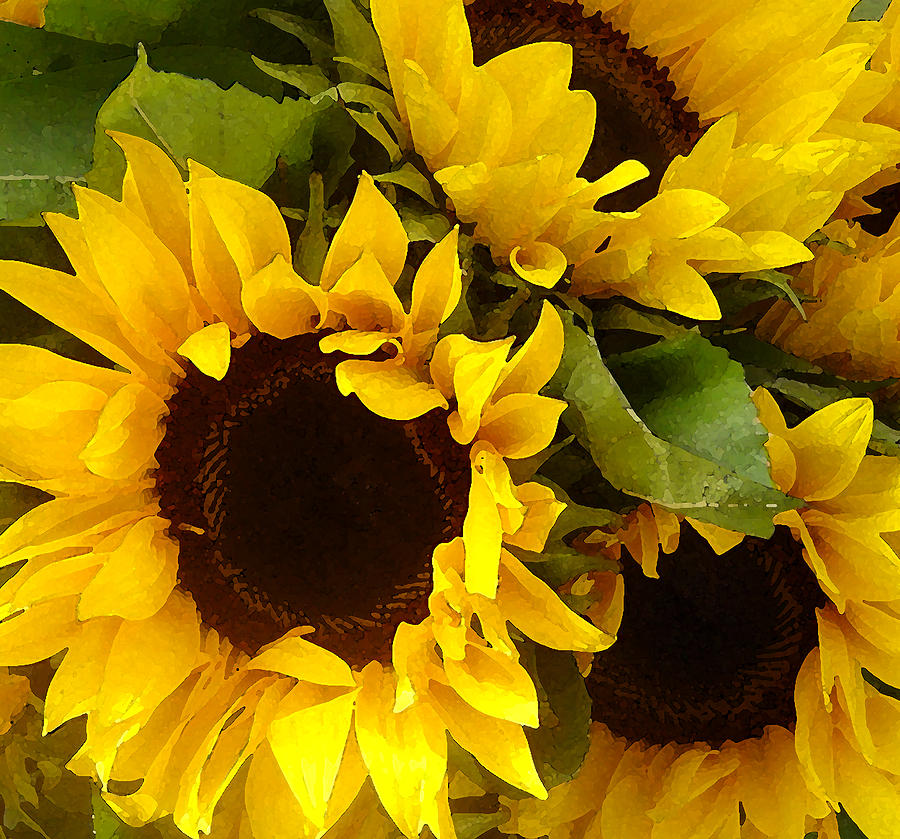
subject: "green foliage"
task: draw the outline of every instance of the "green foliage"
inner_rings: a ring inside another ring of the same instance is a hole
[[[764,445],[767,440],[767,433],[759,420],[740,364],[731,360],[725,350],[715,347],[697,333],[687,333],[680,337],[665,339],[651,346],[607,359],[607,366],[635,411],[655,435],[686,450],[726,467],[737,474],[768,486],[772,486]]]
[[[323,0],[332,23],[336,55],[351,58],[359,64],[383,71],[384,63],[380,42],[372,25],[353,0]],[[364,81],[369,74],[350,64],[339,70],[343,82]]]
[[[184,834],[175,826],[170,817],[139,827],[133,827],[122,821],[103,799],[98,789],[94,785],[91,798],[93,831],[96,839],[183,839]]]
[[[70,69],[76,65],[91,64],[130,57],[133,52],[125,46],[100,44],[25,26],[0,21],[0,80],[23,78]]]
[[[509,812],[505,807],[494,812],[480,813],[457,812],[452,814],[452,818],[458,839],[477,839],[498,826],[509,820]]]
[[[74,205],[71,190],[72,182],[83,182],[90,167],[94,124],[99,109],[108,95],[127,74],[131,62],[127,59],[79,64],[68,69],[0,81],[0,122],[3,126],[3,143],[0,149],[0,220],[6,223],[40,223],[39,212],[47,210],[69,211]]]
[[[124,158],[117,146],[104,132],[109,129],[128,132],[155,142],[167,150],[182,170],[186,172],[187,158],[193,158],[216,170],[219,174],[257,187],[262,185],[275,168],[276,159],[280,153],[290,163],[308,162],[312,155],[312,134],[317,117],[328,105],[313,106],[309,101],[285,99],[281,102],[254,94],[237,83],[225,91],[212,81],[194,79],[174,73],[157,72],[150,68],[145,51],[141,48],[134,69],[105,103],[98,114],[94,146],[94,167],[87,176],[90,187],[112,194],[119,192],[124,171]]]
[[[594,342],[574,324],[570,314],[564,312],[566,347],[561,365],[551,383],[550,391],[563,395],[569,405],[562,419],[589,451],[606,479],[619,490],[660,504],[668,509],[731,529],[766,538],[773,533],[772,516],[778,512],[798,506],[799,502],[788,498],[776,490],[735,471],[729,464],[717,462],[656,436],[637,415],[601,358]]]
[[[86,0],[55,0],[48,5],[45,15],[47,30],[105,43],[134,44],[139,40],[154,42],[171,22],[175,21],[187,7],[197,0]]]
[[[529,645],[524,651],[522,662],[534,680],[538,695],[540,726],[526,732],[541,779],[548,788],[572,779],[582,764],[590,743],[591,701],[573,656],[569,653]]]
[[[868,839],[865,835],[842,807],[836,815],[838,826],[840,839]]]

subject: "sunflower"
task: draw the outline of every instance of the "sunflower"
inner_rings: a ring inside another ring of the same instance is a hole
[[[582,8],[548,0],[523,0],[514,4],[475,0],[464,11],[463,0],[372,0],[373,21],[381,41],[398,110],[415,148],[444,190],[459,220],[475,223],[475,235],[528,281],[551,288],[572,265],[572,293],[591,296],[624,294],[644,304],[703,319],[720,317],[719,306],[700,272],[750,271],[793,264],[811,258],[803,241],[827,220],[850,188],[895,164],[900,156],[900,134],[891,127],[862,122],[873,99],[887,95],[896,69],[866,70],[866,63],[888,33],[886,24],[847,24],[848,2],[808,2],[802,11],[753,2],[736,12],[731,2],[661,4],[652,0],[616,4],[609,23],[599,17],[597,3]],[[859,79],[866,83],[865,107],[850,94]]]
[[[18,570],[0,590],[0,660],[6,665],[30,664],[67,649],[47,692],[44,730],[86,713],[87,739],[69,767],[100,782],[107,802],[131,824],[170,814],[186,835],[209,832],[218,801],[227,808],[217,820],[260,837],[317,836],[336,823],[368,778],[384,807],[406,836],[416,837],[427,824],[438,837],[454,836],[447,803],[447,732],[498,776],[536,796],[545,795],[521,727],[537,725],[537,698],[506,624],[545,645],[585,651],[605,648],[613,639],[573,613],[504,547],[539,550],[563,506],[540,484],[512,482],[506,459],[530,457],[550,443],[563,403],[537,395],[561,359],[562,326],[554,310],[546,306],[533,333],[510,358],[512,339],[483,343],[437,331],[460,297],[461,282],[455,229],[423,258],[413,278],[408,308],[394,289],[407,260],[407,238],[396,212],[364,174],[315,284],[294,273],[285,221],[267,196],[190,161],[187,184],[164,152],[140,138],[111,133],[128,160],[120,200],[76,187],[77,219],[50,213],[45,219],[69,256],[75,276],[11,260],[0,263],[0,288],[108,356],[115,368],[86,365],[28,345],[0,345],[0,478],[38,488],[54,497],[22,516],[0,536],[2,564]]]
[[[48,0],[0,0],[0,21],[7,21],[32,27],[39,28],[44,25],[44,13]]]
[[[900,376],[900,344],[897,337],[900,312],[900,221],[896,219],[884,236],[872,236],[859,226],[837,220],[823,229],[829,241],[815,248],[816,259],[802,267],[792,285],[811,300],[804,304],[805,318],[776,302],[757,325],[757,335],[791,353],[819,364],[843,376],[874,380]]]
[[[782,490],[803,501],[801,508],[777,514],[775,535],[769,540],[747,537],[730,547],[711,534],[680,529],[672,513],[644,508],[620,537],[634,554],[645,558],[643,574],[633,562],[625,566],[625,611],[616,646],[595,658],[587,682],[593,706],[590,750],[576,779],[551,789],[547,801],[504,801],[514,812],[506,828],[525,837],[695,839],[789,839],[818,829],[820,836],[836,836],[835,815],[843,806],[867,836],[893,836],[900,807],[900,752],[897,747],[900,702],[875,688],[900,682],[900,461],[866,453],[874,419],[869,399],[849,399],[833,403],[789,429],[771,394],[759,388],[753,397],[768,432],[772,477]],[[657,570],[652,534],[662,537],[664,552]]]

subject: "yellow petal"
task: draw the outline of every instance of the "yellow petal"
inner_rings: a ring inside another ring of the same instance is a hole
[[[340,277],[358,260],[364,251],[370,252],[379,265],[384,275],[392,285],[397,281],[406,261],[408,239],[396,211],[378,189],[370,175],[364,172],[360,177],[357,189],[347,214],[336,232],[329,248],[323,268],[320,286],[326,291],[330,291]]]
[[[437,344],[430,362],[429,369],[434,382],[448,399],[454,395],[454,376],[456,368],[460,361],[468,356],[491,355],[496,352],[502,342],[479,342],[460,334],[452,334],[444,337]],[[512,339],[506,339],[503,343],[507,348]]]
[[[237,335],[247,331],[248,322],[241,303],[241,278],[237,266],[213,220],[210,211],[201,194],[197,194],[196,187],[201,180],[218,177],[215,173],[189,159],[189,209],[192,268],[197,288],[213,314],[229,325]]]
[[[355,393],[366,407],[377,415],[396,420],[409,420],[420,416],[435,408],[447,408],[447,402],[434,386],[418,377],[414,371],[392,363],[360,360],[348,360],[340,363],[335,371],[338,388],[344,396]]]
[[[736,772],[737,795],[743,803],[748,820],[762,831],[766,836],[795,835],[803,836],[807,816],[822,818],[827,815],[829,809],[826,803],[814,797],[807,788],[800,771],[792,733],[780,726],[766,726],[761,739],[745,741],[744,746],[756,745],[755,749],[741,755],[741,762]]]
[[[349,330],[342,332],[337,332],[327,335],[320,340],[319,345],[320,352],[327,353],[338,351],[351,355],[369,355],[382,348],[387,342],[399,349],[396,339],[391,338],[389,334],[380,331],[370,332],[361,332]]]
[[[371,662],[361,671],[362,684],[356,710],[356,733],[362,755],[382,804],[406,836],[413,839],[419,836],[423,826],[423,804],[436,798],[442,791],[447,769],[447,744],[444,726],[428,705],[415,705],[399,713],[393,712],[395,684],[393,679],[378,662]]]
[[[770,434],[765,446],[770,462],[770,473],[776,486],[787,493],[793,488],[796,481],[798,464],[792,448],[785,438],[774,434]]]
[[[124,152],[127,163],[122,190],[122,203],[146,223],[177,258],[188,276],[192,271],[190,245],[190,231],[187,193],[179,171],[166,153],[156,145],[142,138],[116,131],[107,130],[107,134],[117,143]]]
[[[707,541],[717,555],[724,554],[740,543],[744,537],[743,533],[726,529],[710,523],[697,520],[689,517],[685,517],[686,521]]]
[[[473,467],[468,502],[468,508],[463,524],[463,542],[465,546],[465,585],[469,592],[493,598],[497,591],[502,534],[502,526],[495,496],[483,474]]]
[[[198,202],[205,207],[219,236],[227,249],[242,280],[247,279],[279,256],[287,261],[291,259],[290,243],[284,220],[273,201],[262,192],[232,180],[216,176],[200,178],[191,182],[191,203]]]
[[[537,394],[557,370],[563,351],[563,326],[559,315],[552,305],[544,301],[538,322],[533,332],[509,362],[503,373],[501,380],[494,394],[495,401],[513,393],[528,393]]]
[[[65,722],[93,709],[97,703],[97,695],[102,684],[107,661],[106,657],[119,626],[117,621],[91,621],[83,626],[82,630],[71,642],[62,663],[57,669],[48,688],[44,711],[44,736]]]
[[[703,276],[696,270],[685,263],[674,260],[661,259],[657,261],[651,260],[649,276],[640,286],[641,296],[636,296],[635,299],[657,300],[660,306],[678,314],[697,320],[715,320],[721,318],[721,312],[718,302]]]
[[[444,660],[444,668],[451,687],[470,705],[483,713],[505,720],[534,728],[538,726],[538,710],[536,689],[529,675],[519,663],[501,652],[478,644],[467,644],[465,656],[460,662],[450,658]]]
[[[141,384],[131,383],[122,387],[107,401],[98,417],[96,431],[78,456],[92,473],[113,480],[120,480],[130,478],[157,465],[153,456],[164,435],[164,428],[160,420],[169,410],[161,398]]]
[[[316,684],[349,687],[355,687],[356,683],[348,665],[337,655],[301,637],[312,630],[307,627],[301,627],[288,632],[277,641],[262,648],[260,652],[244,666],[248,669],[269,670]]]
[[[105,392],[91,385],[75,380],[43,383],[26,394],[14,399],[0,399],[0,465],[16,475],[13,479],[23,483],[33,483],[51,491],[75,492],[102,486],[105,479],[91,474],[79,458],[79,454],[94,434],[101,411],[108,401]]]
[[[577,615],[564,604],[553,590],[533,574],[512,554],[503,550],[499,575],[500,579],[497,595],[498,607],[521,632],[541,645],[562,650],[585,651],[597,651],[607,648],[616,639]]]
[[[486,351],[464,356],[457,361],[453,373],[453,388],[457,403],[457,411],[450,415],[448,422],[451,433],[456,441],[464,445],[472,441],[478,432],[480,426],[482,414],[495,388],[506,362],[509,340],[501,342],[491,342],[494,346]]]
[[[432,685],[432,696],[436,707],[451,735],[457,743],[472,754],[486,769],[507,782],[542,800],[547,798],[547,792],[538,776],[528,744],[520,725],[484,715],[463,701],[452,688],[435,681]]]
[[[762,387],[758,387],[752,392],[751,397],[757,409],[760,421],[769,433],[784,437],[787,432],[787,426],[782,413],[774,398],[769,391]]]
[[[228,325],[223,322],[217,322],[206,326],[190,335],[178,348],[177,352],[191,361],[201,372],[219,381],[223,379],[230,365],[231,349],[231,337]]]
[[[267,737],[279,766],[293,793],[308,818],[320,827],[324,826],[328,801],[334,787],[350,729],[357,692],[352,691],[324,702],[319,702],[276,718],[270,725]]]
[[[824,566],[840,595],[831,599],[842,608],[844,599],[871,601],[892,601],[900,598],[900,558],[889,542],[891,535],[882,535],[864,521],[844,523],[813,510],[803,512],[803,520]]]
[[[820,585],[832,601],[843,607],[844,598],[835,582],[830,575],[825,563],[819,553],[817,541],[811,533],[800,513],[796,510],[790,510],[779,514],[773,518],[774,524],[787,526],[791,528],[794,538],[799,538],[804,547],[804,559],[816,575]]]
[[[791,494],[809,501],[832,498],[846,488],[852,480],[862,461],[870,438],[873,422],[873,408],[871,400],[864,398],[843,399],[814,413],[789,432],[787,437],[797,460],[797,478]]]
[[[151,334],[159,344],[169,351],[174,350],[199,322],[183,269],[177,259],[140,218],[117,202],[103,194],[83,188],[74,187],[80,223],[100,280],[128,323],[137,331]]]
[[[551,530],[566,505],[558,501],[551,489],[535,482],[529,482],[516,487],[515,492],[518,499],[526,508],[523,523],[514,533],[504,533],[504,543],[514,545],[530,551],[542,551]]]
[[[7,666],[18,666],[35,663],[51,656],[70,644],[79,632],[79,625],[75,617],[75,596],[67,598],[46,601],[0,622],[0,656]]]
[[[320,831],[306,816],[294,795],[268,743],[264,742],[252,756],[245,789],[245,802],[253,836],[257,839],[314,839]]]
[[[98,533],[111,531],[147,515],[148,502],[142,491],[132,492],[117,491],[110,494],[90,497],[58,498],[37,506],[12,523],[0,536],[0,565],[5,566],[23,560],[42,556],[63,549],[71,551],[71,547],[86,548],[96,541]]]
[[[200,622],[193,599],[174,590],[165,605],[150,618],[137,621],[123,621],[109,650],[103,688],[98,695],[97,722],[108,727],[134,715],[148,714],[174,690],[191,671],[200,645]],[[136,660],[142,663],[140,667],[135,667]]]
[[[413,281],[410,317],[413,331],[420,334],[435,329],[455,310],[461,294],[461,272],[458,255],[458,224],[438,243],[434,246],[422,262]]]
[[[510,253],[510,263],[516,274],[526,281],[544,288],[552,288],[560,280],[568,265],[568,261],[564,253],[552,244],[545,242],[531,242],[524,248],[516,246]]]
[[[103,550],[103,542],[95,548],[94,555],[103,562],[98,572],[85,587],[78,604],[77,614],[80,620],[103,616],[118,616],[130,620],[140,621],[150,617],[162,608],[175,586],[178,567],[178,544],[165,534],[169,523],[163,519],[151,516],[144,518],[125,530],[119,544],[108,552]]]
[[[339,276],[328,294],[328,304],[330,309],[344,316],[352,329],[367,331],[380,329],[399,330],[406,319],[406,314],[390,280],[384,271],[375,254],[365,249],[358,259]]]
[[[525,458],[537,454],[550,444],[556,432],[559,417],[567,406],[564,401],[529,393],[511,393],[490,405],[483,415],[480,428],[477,435],[478,439],[490,442],[502,456],[509,458]]]
[[[280,339],[284,339],[311,332],[324,320],[328,307],[326,296],[319,288],[308,283],[299,276],[283,256],[277,255],[272,261],[253,274],[244,279],[240,296],[243,307],[250,319],[257,328]]]
[[[4,616],[22,608],[27,609],[45,601],[77,595],[97,573],[101,559],[86,551],[79,555],[71,556],[66,551],[55,555],[44,556],[39,560],[31,561],[3,587],[4,601],[1,613]]]
[[[0,288],[31,309],[80,339],[116,363],[132,371],[146,369],[150,372],[157,368],[142,355],[123,333],[111,302],[106,303],[95,291],[80,278],[61,272],[21,262],[2,260],[0,264]],[[77,224],[73,219],[67,221]]]

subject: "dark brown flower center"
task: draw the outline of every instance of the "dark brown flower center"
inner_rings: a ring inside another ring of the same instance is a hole
[[[574,67],[570,88],[590,91],[597,103],[597,120],[593,141],[580,175],[589,179],[596,179],[627,159],[637,159],[649,168],[649,177],[600,201],[598,210],[633,210],[654,196],[667,166],[676,156],[687,154],[702,134],[697,114],[686,109],[686,98],[676,99],[675,85],[668,79],[668,71],[643,51],[627,47],[628,37],[614,29],[597,15],[585,19],[580,6],[543,0],[478,0],[465,8],[471,30],[476,65],[515,47],[542,41],[557,41],[573,45]]]
[[[156,479],[162,511],[180,545],[179,584],[193,596],[204,620],[251,654],[295,626],[310,625],[317,631],[308,638],[360,666],[373,659],[388,661],[393,633],[400,621],[419,622],[427,613],[433,547],[460,534],[466,507],[470,466],[466,451],[450,438],[444,411],[435,411],[405,424],[374,415],[353,396],[341,396],[333,379],[337,358],[321,354],[310,336],[280,342],[260,335],[236,351],[225,379],[220,383],[192,370],[170,401]]]
[[[746,537],[742,544],[718,557],[702,538],[685,525],[677,552],[659,558],[659,580],[645,577],[636,562],[625,560],[625,612],[616,644],[596,657],[587,685],[593,701],[593,718],[607,725],[617,735],[656,744],[706,742],[716,748],[727,740],[737,741],[761,735],[766,725],[792,726],[795,722],[794,685],[801,663],[818,642],[815,609],[826,601],[789,530],[779,527],[771,540]]]

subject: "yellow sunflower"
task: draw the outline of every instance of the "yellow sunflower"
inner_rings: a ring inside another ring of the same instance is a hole
[[[815,259],[804,266],[792,282],[793,288],[813,299],[803,304],[806,319],[777,301],[760,321],[756,331],[759,336],[793,354],[808,359],[844,376],[874,380],[900,376],[900,220],[899,216],[883,236],[872,236],[859,226],[837,221],[823,228],[832,243],[815,246]]]
[[[569,610],[502,545],[539,550],[563,506],[541,485],[511,481],[506,459],[532,456],[551,441],[563,403],[536,395],[560,362],[563,332],[557,314],[546,306],[531,337],[510,357],[512,339],[483,344],[453,334],[437,340],[438,327],[456,305],[461,287],[455,229],[426,255],[414,275],[408,309],[394,289],[407,260],[407,238],[395,211],[365,174],[314,284],[294,273],[285,221],[268,197],[191,161],[187,184],[162,150],[139,138],[112,133],[128,159],[121,200],[76,187],[78,219],[47,213],[46,220],[70,257],[75,276],[11,260],[0,263],[0,288],[93,346],[116,364],[114,369],[85,365],[32,346],[0,345],[0,478],[38,488],[55,497],[22,516],[0,536],[0,561],[19,570],[0,590],[0,663],[22,665],[68,650],[46,694],[45,732],[86,713],[88,738],[69,766],[100,781],[107,801],[129,822],[139,824],[170,813],[186,835],[209,832],[219,800],[218,823],[263,839],[322,835],[348,809],[367,778],[404,835],[415,838],[426,825],[441,839],[455,836],[447,804],[447,733],[498,776],[536,796],[545,796],[521,726],[537,724],[537,698],[505,623],[545,645],[585,651],[605,648],[613,639]]]
[[[888,24],[845,24],[852,3],[816,0],[788,10],[769,3],[687,3],[664,4],[646,0],[579,7],[543,0],[511,3],[476,0],[464,9],[463,0],[372,0],[373,21],[381,41],[398,110],[414,146],[445,191],[460,221],[475,223],[475,235],[527,280],[550,288],[572,265],[572,293],[591,296],[623,293],[640,302],[697,318],[717,318],[720,308],[700,272],[754,270],[788,265],[811,258],[803,241],[829,218],[849,189],[900,160],[900,133],[889,126],[863,123],[867,111],[849,92],[860,77],[866,82],[866,105],[887,92],[896,77],[895,66],[866,71],[867,61],[887,35]],[[613,8],[609,23],[592,13]]]
[[[32,27],[39,28],[44,25],[44,13],[48,0],[0,0],[0,21],[8,21]]]
[[[678,535],[678,522],[663,510],[644,509],[621,537],[631,552],[645,557],[644,574],[631,562],[624,568],[626,608],[615,646],[595,658],[587,682],[593,705],[590,751],[577,778],[550,790],[547,801],[504,801],[514,813],[505,828],[529,839],[547,835],[552,839],[685,839],[790,839],[818,829],[820,836],[836,837],[835,814],[842,806],[869,837],[894,836],[900,805],[900,755],[896,735],[900,720],[900,701],[876,690],[872,683],[900,685],[900,463],[894,458],[865,454],[873,423],[872,403],[866,399],[850,399],[831,404],[790,429],[769,392],[759,388],[753,397],[767,431],[772,475],[779,488],[804,502],[800,508],[776,515],[776,534],[769,540],[747,537],[731,547],[687,530]],[[652,533],[662,537],[665,555],[657,572]]]

